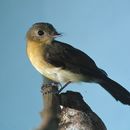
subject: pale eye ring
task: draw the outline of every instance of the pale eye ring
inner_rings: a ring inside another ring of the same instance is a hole
[[[44,35],[44,31],[40,30],[38,32],[39,37],[40,36]]]

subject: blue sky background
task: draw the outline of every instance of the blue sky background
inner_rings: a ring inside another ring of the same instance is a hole
[[[85,52],[89,55],[96,61],[97,65],[105,70],[111,78],[117,81],[130,91],[130,0],[52,0],[0,0],[0,5],[0,74],[0,130],[31,130],[38,127],[40,121],[40,117],[39,113],[42,108],[42,103],[40,89],[42,83],[42,79],[40,75],[32,66],[26,56],[26,39],[25,35],[27,30],[33,23],[41,21],[53,23],[52,24],[56,27],[58,31],[63,33],[63,37],[59,38],[59,40],[69,43]],[[84,98],[94,111],[99,115],[106,125],[109,130],[130,130],[130,107],[123,105],[119,102],[116,102],[113,97],[109,95],[106,91],[102,89],[99,85],[82,83],[83,84],[72,84],[66,88],[70,90],[81,92]]]

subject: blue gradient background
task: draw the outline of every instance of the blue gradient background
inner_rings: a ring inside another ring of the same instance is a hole
[[[42,103],[40,89],[42,83],[42,79],[40,75],[32,66],[26,56],[26,45],[25,43],[26,39],[25,35],[27,30],[33,23],[41,21],[53,23],[52,24],[56,27],[58,31],[63,33],[63,37],[57,39],[62,41],[67,42],[82,50],[92,57],[96,62],[98,66],[102,68],[108,73],[110,77],[117,81],[130,91],[130,0],[52,0],[1,0],[0,3],[0,130],[31,130],[38,127],[40,121],[40,117],[39,113],[42,108]],[[81,92],[84,98],[94,111],[99,115],[106,125],[109,130],[130,130],[130,107],[123,105],[119,102],[117,102],[105,91],[100,87],[98,85],[81,83],[82,84],[72,84],[66,89]]]

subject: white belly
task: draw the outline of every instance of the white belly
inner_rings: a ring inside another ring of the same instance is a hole
[[[62,82],[66,82],[64,83],[71,81],[72,82],[76,82],[83,81],[84,77],[79,74],[76,74],[66,70],[64,70],[60,68],[55,68],[57,67],[53,68],[44,68],[44,67],[41,69],[40,69],[36,67],[36,68],[41,74],[50,79],[54,81],[62,83]]]
[[[65,82],[65,83],[69,81],[75,82],[82,81],[83,81],[84,78],[81,75],[70,72],[71,71],[63,70],[63,69],[59,67],[55,67],[52,65],[47,63],[44,59],[42,51],[43,51],[41,46],[38,44],[28,41],[27,48],[27,53],[30,60],[32,64],[36,69],[38,71],[43,75],[48,78],[54,81],[59,82]]]
[[[55,68],[52,72],[51,70],[52,73],[50,74],[54,75],[55,81],[62,82],[67,82],[71,81],[72,82],[76,82],[83,81],[83,76],[79,75],[81,74],[76,74],[66,70],[63,70],[59,68]]]

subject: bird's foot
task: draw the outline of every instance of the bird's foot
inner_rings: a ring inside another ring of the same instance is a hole
[[[41,93],[44,95],[50,93],[58,94],[58,91],[52,92],[54,91],[45,91],[47,92],[43,91],[46,90],[44,89],[51,86],[52,87],[58,87],[59,85],[59,83],[55,82],[51,82],[53,83],[43,84],[41,88]]]
[[[70,81],[68,82],[67,82],[63,87],[61,83],[54,82],[46,84],[44,84],[41,88],[41,92],[43,95],[49,93],[60,94],[64,88],[65,88],[72,82]],[[46,87],[50,87],[48,86],[52,86],[56,87],[60,86],[61,87],[58,91],[52,92],[54,91],[50,91],[44,92],[44,90]]]

